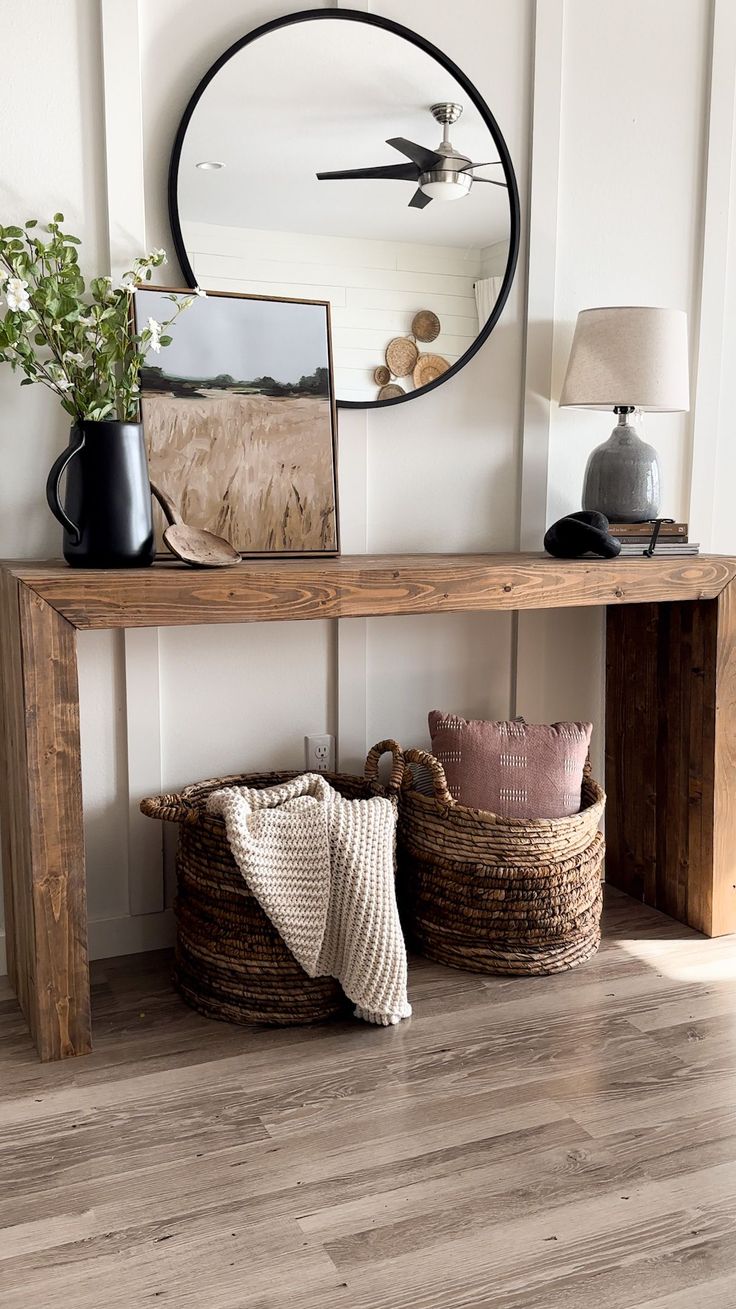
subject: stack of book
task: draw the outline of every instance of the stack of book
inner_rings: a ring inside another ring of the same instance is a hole
[[[654,552],[656,556],[670,557],[698,555],[700,544],[689,542],[688,523],[661,523]],[[621,542],[621,556],[641,556],[649,546],[653,531],[653,525],[649,523],[619,523],[611,522],[609,529],[611,534]]]

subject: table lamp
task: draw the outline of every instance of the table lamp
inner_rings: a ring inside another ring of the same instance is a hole
[[[609,439],[595,449],[589,457],[585,474],[582,505],[584,510],[598,510],[613,522],[643,522],[659,516],[660,474],[656,450],[641,440],[629,417],[636,409],[655,412],[673,412],[689,410],[689,378],[686,312],[680,310],[639,306],[591,308],[579,312],[559,405],[603,410],[612,409],[619,419]]]

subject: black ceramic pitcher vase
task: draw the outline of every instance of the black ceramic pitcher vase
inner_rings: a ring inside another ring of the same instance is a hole
[[[70,444],[55,462],[49,473],[46,490],[49,507],[64,528],[63,551],[66,561],[72,566],[105,568],[149,566],[154,557],[151,493],[141,424],[131,422],[82,420],[72,427]],[[62,506],[60,484],[65,473],[66,480]]]

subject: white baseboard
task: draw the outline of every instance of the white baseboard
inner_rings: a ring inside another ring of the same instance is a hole
[[[175,933],[173,914],[171,909],[158,913],[93,920],[89,921],[89,959],[102,959],[123,955],[140,953],[173,945]],[[5,933],[0,931],[0,976],[7,972],[5,940]]]

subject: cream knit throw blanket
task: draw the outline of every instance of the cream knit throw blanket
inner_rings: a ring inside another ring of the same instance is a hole
[[[231,850],[248,886],[308,976],[333,975],[348,996],[355,1004],[355,1016],[372,1023],[391,1025],[412,1014],[407,998],[407,960],[397,907],[394,882],[395,810],[389,799],[377,796],[366,800],[345,800],[321,775],[308,774],[263,790],[237,786],[212,793],[207,807],[224,818]]]

